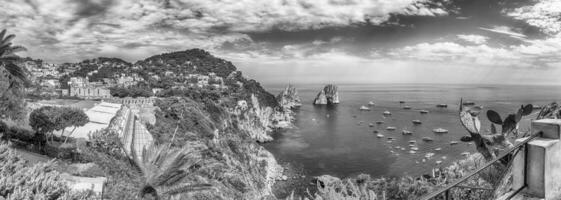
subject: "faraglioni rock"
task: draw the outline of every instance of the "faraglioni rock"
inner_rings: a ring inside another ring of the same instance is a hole
[[[295,109],[301,107],[301,100],[296,89],[296,88],[289,84],[285,89],[285,90],[280,93],[277,97],[277,101],[278,101],[280,106],[284,108],[293,109]]]
[[[337,86],[336,86],[332,84],[328,84],[319,92],[315,99],[313,103],[315,105],[326,105],[337,104],[341,101],[339,101],[339,97],[337,89]]]

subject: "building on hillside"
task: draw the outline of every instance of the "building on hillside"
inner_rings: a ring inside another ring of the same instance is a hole
[[[42,79],[40,83],[40,86],[50,88],[59,88],[60,86],[60,81],[58,79],[54,79],[50,78],[52,79]]]
[[[204,87],[208,86],[209,82],[209,76],[201,75],[200,74],[197,78],[197,83],[198,87]]]
[[[102,87],[89,86],[81,87],[77,87],[71,86],[68,95],[87,99],[96,99],[109,98],[111,97],[109,89]]]
[[[89,82],[89,81],[88,77],[71,77],[69,82],[68,83],[69,86],[74,87],[85,87]]]
[[[152,91],[154,95],[155,95],[160,92],[163,91],[163,88],[152,88]]]

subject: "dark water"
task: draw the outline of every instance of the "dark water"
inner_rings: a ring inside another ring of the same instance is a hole
[[[503,116],[516,110],[520,105],[529,103],[541,105],[549,102],[561,100],[561,88],[557,86],[508,86],[486,85],[339,85],[339,91],[341,104],[331,107],[311,105],[313,99],[322,86],[318,85],[296,85],[304,104],[297,113],[296,129],[278,133],[275,141],[264,145],[282,162],[287,162],[299,169],[308,177],[326,174],[342,177],[346,177],[365,172],[373,177],[389,176],[418,175],[429,173],[431,169],[437,166],[436,161],[441,161],[443,166],[462,158],[461,152],[475,152],[474,146],[463,143],[450,145],[451,140],[459,141],[460,137],[467,134],[460,123],[457,113],[460,97],[484,106],[484,113],[488,109],[496,110]],[[414,154],[409,153],[408,140],[416,140],[419,150]],[[372,100],[375,104],[371,111],[359,111],[360,105],[365,105]],[[266,88],[276,94],[285,86],[271,85]],[[446,134],[436,134],[431,131],[436,128],[443,128],[450,131]],[[489,125],[486,117],[482,117],[483,129],[488,129]],[[369,123],[375,122],[384,120],[385,124],[369,127]],[[413,132],[409,137],[401,134],[403,128]],[[374,130],[380,131],[386,137],[377,139]],[[426,153],[435,153],[433,157],[422,162]],[[423,142],[421,137],[432,137],[434,142]],[[411,121],[415,119],[422,120],[422,125],[413,125]],[[448,104],[448,108],[436,108],[435,104]],[[381,114],[386,110],[392,113],[391,117],[385,117]],[[430,110],[429,114],[423,115],[418,112],[422,109]],[[387,125],[398,128],[394,131],[386,131]],[[389,144],[387,137],[392,137],[396,140]],[[412,110],[403,110],[404,105],[412,107]],[[396,149],[396,146],[405,147],[406,150]],[[440,147],[441,151],[434,151]],[[398,102],[405,101],[403,105]],[[358,124],[361,120],[365,123]]]

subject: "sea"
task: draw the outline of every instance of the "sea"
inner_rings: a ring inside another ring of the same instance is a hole
[[[481,118],[483,131],[489,130],[490,123],[485,116],[485,112],[490,109],[498,112],[504,118],[508,114],[513,113],[524,104],[542,105],[561,100],[561,86],[482,85],[424,84],[342,84],[338,85],[340,104],[333,106],[315,106],[311,103],[324,85],[306,84],[293,84],[297,89],[303,104],[296,112],[295,128],[276,132],[274,136],[275,140],[263,145],[282,163],[290,166],[291,170],[299,172],[289,182],[287,191],[307,185],[314,177],[326,174],[342,178],[354,176],[363,173],[375,177],[418,176],[431,173],[432,169],[441,166],[446,166],[465,157],[464,152],[476,153],[474,144],[461,142],[460,138],[468,134],[459,121],[458,112],[460,99],[473,102],[484,107]],[[267,90],[274,94],[280,93],[287,85],[264,85]],[[529,122],[539,110],[535,110],[533,115],[526,117],[520,127],[521,130],[529,130]],[[375,104],[370,111],[360,111],[361,106],[367,106],[371,100]],[[418,150],[413,153],[409,145],[411,140],[415,140],[415,146]],[[449,133],[433,133],[436,128],[446,129]],[[423,123],[415,126],[411,120],[419,120]],[[446,104],[448,108],[438,108],[436,104]],[[412,135],[403,135],[402,130],[411,131]],[[422,137],[431,137],[433,141],[423,141]],[[392,116],[383,116],[384,111],[390,111]],[[429,114],[421,114],[419,110],[428,110]],[[385,136],[381,138],[377,137],[376,131]],[[395,130],[386,130],[389,126],[397,128]],[[459,141],[459,144],[451,144],[452,141]],[[425,157],[429,153],[433,155],[429,158]],[[375,121],[384,121],[377,125]],[[412,109],[403,109],[408,106]]]

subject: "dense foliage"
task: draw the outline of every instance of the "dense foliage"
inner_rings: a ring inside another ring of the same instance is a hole
[[[213,72],[221,77],[225,77],[236,70],[235,66],[230,62],[213,56],[208,52],[201,49],[191,49],[189,50],[167,53],[162,54],[150,57],[144,60],[135,63],[135,65],[139,65],[143,67],[146,72],[153,72],[157,74],[162,74],[166,71],[171,71],[177,74],[184,73],[191,73],[206,74]]]
[[[15,54],[26,49],[21,46],[16,46],[12,45],[11,40],[15,38],[14,34],[7,35],[5,28],[4,30],[0,31],[0,114],[0,119],[5,118],[9,118],[17,120],[23,120],[25,113],[25,102],[21,100],[24,95],[23,90],[23,86],[28,83],[27,77],[29,72],[23,67],[19,66],[17,63],[21,58]]]
[[[81,192],[79,193],[71,192],[65,181],[61,177],[60,173],[54,170],[54,164],[51,162],[37,164],[30,166],[27,162],[23,160],[12,150],[11,151],[7,145],[3,144],[0,147],[0,197],[10,200],[14,199],[92,199],[93,197],[91,193],[87,192]]]
[[[64,134],[64,130],[68,127],[76,127],[85,125],[89,120],[88,116],[82,110],[73,108],[65,107],[59,107],[45,106],[38,109],[32,111],[29,117],[29,124],[36,132],[35,138],[37,143],[43,148],[47,141],[47,136],[55,131],[63,131],[62,135]]]
[[[127,97],[131,97],[135,98],[140,97],[150,97],[154,95],[151,89],[148,85],[142,84],[138,84],[138,85],[126,87],[114,87],[110,88],[110,92],[111,96],[116,97],[122,98]]]

